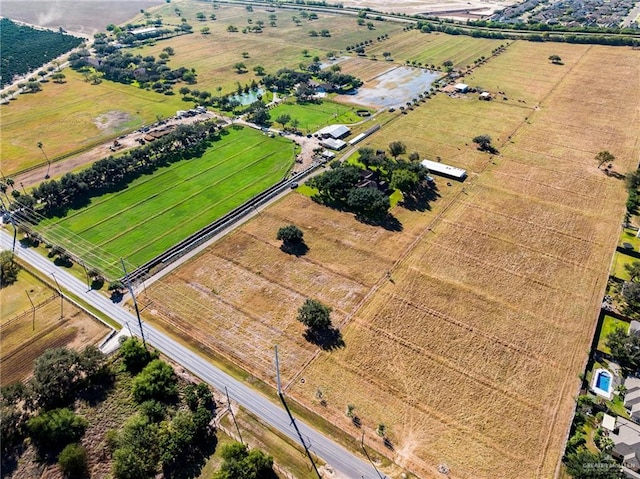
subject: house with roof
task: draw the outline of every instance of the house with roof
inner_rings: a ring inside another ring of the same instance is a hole
[[[631,376],[630,376],[625,379],[624,384],[626,391],[624,398],[624,407],[628,410],[632,420],[640,424],[640,378]]]
[[[614,430],[609,432],[609,437],[613,440],[614,446],[611,452],[612,457],[620,461],[623,467],[623,471],[629,477],[638,477],[637,475],[640,471],[640,425],[621,417],[617,417]]]

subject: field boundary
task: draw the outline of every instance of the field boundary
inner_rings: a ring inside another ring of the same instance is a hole
[[[234,209],[222,217],[216,220],[140,266],[128,274],[130,280],[134,282],[142,282],[153,269],[153,275],[167,266],[202,244],[226,228],[234,224],[255,209],[292,186],[320,167],[320,163],[315,163],[305,169],[294,174],[287,179],[283,179],[275,185],[265,190]],[[122,276],[122,280],[127,278]]]
[[[39,309],[58,298],[60,296],[57,294],[53,294],[53,295],[37,304],[34,308],[30,309],[18,314],[4,323],[0,324],[0,334],[5,329],[20,320],[24,317],[30,314],[34,311]]]

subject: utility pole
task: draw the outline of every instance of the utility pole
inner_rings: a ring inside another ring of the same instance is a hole
[[[25,290],[25,291],[32,306],[32,331],[36,330],[35,329],[35,306],[32,300],[31,299],[29,294],[27,290]]]
[[[85,261],[80,261],[80,263],[82,266],[85,272],[87,283],[88,291],[92,290],[91,289],[91,284],[89,276],[88,271],[84,262]]]
[[[277,381],[278,395],[287,413],[304,449],[318,478],[319,479],[323,479],[319,472],[311,454],[303,437],[300,431],[297,426],[296,422],[289,409],[281,389],[280,380],[279,363],[278,359],[277,346],[275,346],[275,355],[276,371]]]
[[[240,430],[236,419],[231,406],[230,398],[228,392],[226,385],[225,387],[225,391],[227,399],[228,405],[228,409],[232,417],[241,443],[244,444]]]
[[[132,297],[139,326],[143,343],[144,348],[147,349],[147,347],[142,325],[142,322],[140,316],[139,310],[136,299],[135,294],[131,285],[130,279],[126,270],[124,262],[120,257],[123,270],[125,274],[125,280],[127,284],[128,289]]]
[[[63,319],[64,313],[63,315],[63,310],[64,298],[59,284],[56,277],[55,278],[55,273],[52,272],[51,274],[56,284],[60,298],[61,302],[60,307],[60,319]]]

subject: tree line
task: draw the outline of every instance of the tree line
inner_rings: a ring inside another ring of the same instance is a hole
[[[442,21],[417,20],[415,27],[425,33],[429,33],[433,31],[441,32],[453,35],[465,35],[479,38],[502,39],[522,39],[537,42],[554,42],[580,44],[599,44],[615,46],[636,46],[640,43],[640,39],[630,36],[619,35],[611,36],[607,36],[595,33],[591,35],[577,35],[573,33],[554,34],[547,31],[542,33],[520,34],[515,34],[501,31],[461,28],[449,23]]]
[[[0,61],[0,87],[10,83],[16,75],[24,75],[83,43],[81,38],[59,32],[37,29],[27,26],[17,24],[6,18],[1,18],[0,23],[0,43],[2,47],[2,57]]]
[[[35,221],[29,211],[23,212],[22,208],[32,209],[38,202],[40,213],[47,217],[64,216],[69,208],[78,208],[86,205],[92,197],[99,196],[107,192],[118,190],[144,174],[149,174],[161,167],[178,161],[201,157],[212,142],[220,139],[221,132],[212,121],[188,125],[180,125],[172,132],[145,145],[126,152],[118,157],[110,156],[96,162],[86,169],[75,173],[67,173],[58,180],[45,181],[32,190],[31,194],[18,194],[11,206],[17,218],[31,222]]]

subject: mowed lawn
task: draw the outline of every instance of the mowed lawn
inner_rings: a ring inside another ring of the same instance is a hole
[[[86,261],[109,275],[118,275],[117,258],[123,257],[133,264],[141,264],[155,256],[283,178],[293,164],[294,144],[282,138],[270,138],[255,130],[241,127],[230,128],[201,158],[181,161],[136,180],[123,190],[94,199],[89,206],[70,212],[66,217],[41,223],[40,228],[47,238],[85,257]]]
[[[166,96],[135,87],[107,81],[94,85],[85,82],[81,75],[68,68],[63,70],[67,80],[66,84],[45,83],[41,92],[21,95],[14,101],[1,107],[2,125],[0,132],[0,142],[2,146],[2,171],[4,175],[10,175],[22,169],[46,161],[37,145],[42,141],[44,150],[49,159],[100,143],[144,124],[156,121],[156,115],[167,117],[174,115],[177,110],[185,107],[178,95]]]
[[[282,126],[274,121],[279,117],[286,114],[290,115],[291,119],[300,121],[298,127],[302,130],[310,133],[330,124],[351,124],[362,120],[355,111],[364,108],[344,105],[328,101],[324,101],[319,104],[312,103],[300,104],[292,102],[282,103],[270,111],[270,115],[275,127]]]

